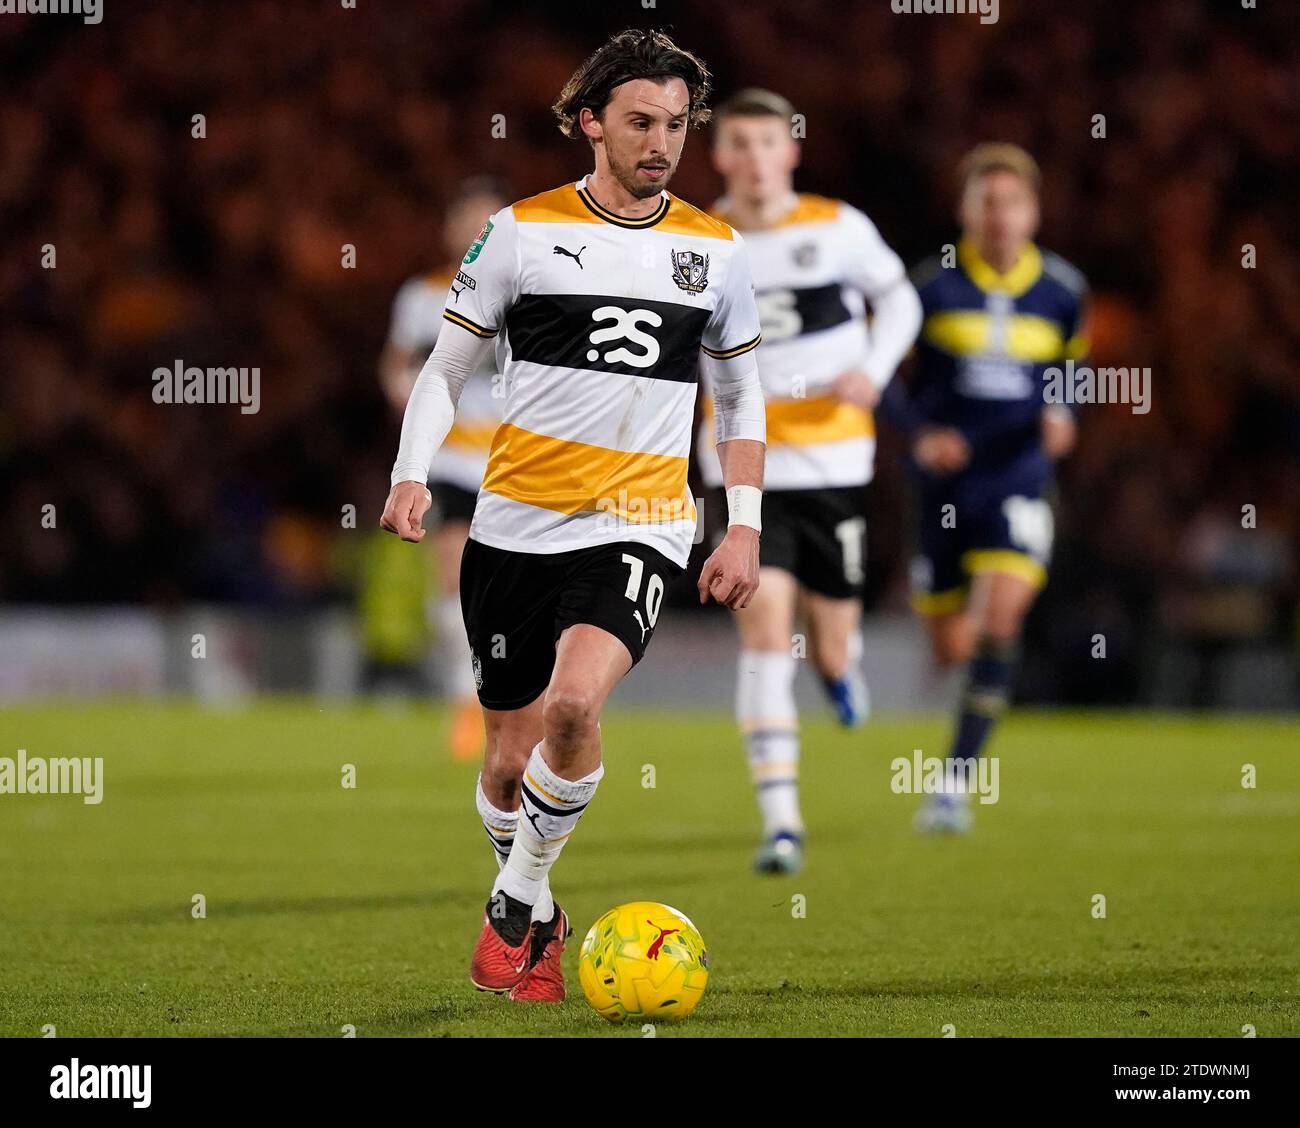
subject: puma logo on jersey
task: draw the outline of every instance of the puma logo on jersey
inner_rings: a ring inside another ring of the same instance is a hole
[[[585,251],[586,246],[581,247],[578,252],[572,252],[558,245],[554,245],[552,253],[564,255],[572,258],[577,264],[580,269],[584,269],[580,260],[580,255]]]
[[[464,286],[458,289],[453,285],[451,288],[451,292],[454,300],[458,301],[459,296],[465,288]]]
[[[656,339],[638,328],[641,323],[657,328],[663,324],[662,316],[652,310],[642,309],[625,310],[617,306],[601,306],[591,312],[594,321],[615,321],[612,326],[595,330],[588,337],[593,345],[615,340],[625,340],[644,349],[642,353],[631,352],[627,347],[616,348],[604,354],[603,359],[606,363],[621,363],[640,368],[650,368],[660,359],[660,345]],[[587,361],[595,361],[602,358],[600,351],[593,347],[586,354]]]
[[[639,609],[634,609],[634,616],[642,632],[641,641],[644,642],[646,634],[649,628],[645,624],[643,620]]]

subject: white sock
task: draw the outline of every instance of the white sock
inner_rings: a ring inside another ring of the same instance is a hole
[[[784,830],[801,833],[804,829],[798,803],[798,776],[799,744],[793,686],[796,669],[794,656],[784,651],[742,650],[739,657],[736,699],[736,717],[745,741],[746,751],[766,834]]]
[[[514,840],[519,817],[518,811],[504,811],[494,806],[487,798],[483,788],[480,774],[476,784],[476,804],[478,812],[489,838],[499,870],[504,867]]]
[[[449,595],[438,599],[434,617],[440,670],[444,692],[448,696],[458,700],[475,699],[476,691],[472,668],[472,656],[466,634],[459,595]]]
[[[513,846],[491,892],[503,891],[511,897],[533,906],[533,920],[550,920],[555,912],[549,888],[549,871],[593,796],[603,773],[603,765],[578,781],[565,780],[556,775],[543,759],[540,744],[534,747],[522,779],[522,801]]]
[[[499,873],[504,869],[512,848],[519,820],[519,811],[503,811],[494,806],[487,798],[483,789],[480,775],[476,787],[476,806],[492,846]],[[533,919],[549,921],[554,914],[554,906],[549,887],[549,877],[544,881],[543,894],[534,906]]]
[[[849,632],[847,639],[847,653],[849,667],[860,665],[864,652],[864,636],[859,626]]]

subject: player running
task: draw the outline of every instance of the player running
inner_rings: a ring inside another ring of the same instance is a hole
[[[745,245],[730,227],[666,192],[690,126],[706,120],[710,75],[703,63],[659,32],[632,29],[614,36],[578,69],[554,106],[563,133],[591,144],[596,168],[581,180],[516,203],[492,215],[466,253],[460,271],[465,286],[411,395],[382,525],[409,541],[421,540],[429,461],[450,428],[461,386],[497,336],[508,391],[504,419],[494,438],[461,567],[461,597],[488,739],[476,802],[500,864],[469,970],[474,986],[522,1000],[558,1001],[565,996],[560,957],[569,924],[550,891],[549,871],[595,793],[603,773],[599,717],[610,690],[642,656],[657,623],[665,586],[685,569],[697,519],[686,477],[698,368],[707,367],[715,389],[720,450],[731,510],[728,534],[703,566],[699,598],[743,608],[756,591],[765,418],[754,353],[760,333]]]
[[[845,202],[793,191],[793,173],[801,154],[792,133],[793,107],[784,97],[754,88],[737,94],[716,110],[713,162],[725,179],[726,193],[713,212],[745,234],[764,332],[758,360],[768,417],[761,588],[749,606],[734,613],[740,636],[736,712],[764,825],[764,840],[754,863],[758,872],[795,873],[802,867],[804,828],[798,801],[799,740],[794,692],[796,662],[792,637],[797,611],[801,611],[811,642],[811,659],[841,722],[851,728],[865,721],[870,702],[861,669],[860,597],[864,575],[866,486],[872,477],[875,445],[872,409],[919,330],[922,307],[901,262],[865,215]],[[712,487],[723,484],[706,405],[706,422],[699,445],[704,481]],[[869,330],[864,309],[869,301],[874,315]]]
[[[455,707],[449,742],[453,758],[464,761],[482,755],[484,739],[482,715],[477,702],[459,596],[459,569],[477,494],[485,472],[491,439],[502,418],[505,386],[495,380],[495,359],[489,350],[462,390],[453,424],[430,466],[429,484],[439,520],[434,539],[438,594],[429,610],[440,653],[439,671]],[[490,177],[475,177],[462,182],[449,203],[442,234],[449,265],[406,281],[395,298],[388,339],[380,361],[380,380],[386,396],[399,414],[405,411],[411,390],[445,323],[442,314],[448,300],[455,310],[465,286],[457,277],[459,256],[491,215],[506,204],[510,197],[502,185]]]
[[[914,605],[925,616],[935,661],[944,666],[966,664],[966,679],[950,753],[948,793],[935,795],[917,815],[917,829],[965,831],[972,824],[967,784],[992,728],[1007,704],[1022,623],[1044,582],[1053,534],[1052,512],[1046,496],[1054,462],[1071,451],[1077,429],[1068,407],[1044,404],[1044,368],[1084,356],[1085,280],[1075,268],[1032,242],[1039,220],[1039,169],[1030,154],[1010,144],[982,144],[962,161],[960,217],[964,232],[950,267],[937,260],[919,267],[915,277],[925,313],[911,398],[896,384],[885,405],[910,434],[912,458],[920,478],[920,555],[913,564]]]

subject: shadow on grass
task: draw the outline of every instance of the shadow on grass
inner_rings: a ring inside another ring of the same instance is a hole
[[[468,893],[462,889],[442,889],[407,893],[330,895],[301,898],[273,897],[232,900],[209,898],[209,921],[263,917],[326,915],[345,912],[395,911],[479,904],[478,893]],[[99,923],[152,925],[172,923],[188,919],[188,906],[166,905],[149,905],[97,917]],[[626,875],[592,878],[576,876],[563,882],[562,890],[566,896],[583,896],[604,893],[627,893]],[[695,874],[675,872],[670,883],[675,889],[706,884],[713,876],[703,871]]]
[[[464,892],[456,890],[433,890],[416,893],[336,895],[301,898],[274,897],[238,900],[209,899],[210,919],[215,920],[284,915],[326,915],[340,912],[402,910],[413,908],[426,908],[466,902],[467,898]],[[101,917],[99,922],[146,924],[171,923],[188,917],[188,910],[179,918],[176,904],[147,906]]]
[[[494,1034],[502,1036],[535,1036],[546,1033],[549,1026],[557,1033],[601,1033],[602,1025],[594,1021],[579,993],[558,1007],[547,1005],[529,1005],[523,1008],[488,993],[477,993],[466,984],[463,995],[437,1000],[427,1007],[410,1007],[374,1013],[351,1020],[359,1037],[474,1037]],[[229,1033],[229,1037],[291,1037],[340,1038],[342,1022],[327,1021],[273,1029],[251,1028]],[[478,1023],[478,1029],[462,1029],[464,1023]]]

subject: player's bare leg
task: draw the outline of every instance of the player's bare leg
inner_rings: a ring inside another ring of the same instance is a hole
[[[469,531],[469,522],[457,520],[442,523],[433,538],[437,574],[438,594],[434,617],[445,680],[452,702],[452,713],[449,746],[453,759],[463,761],[475,759],[483,753],[485,736],[483,718],[476,696],[471,667],[471,656],[465,632],[459,593],[459,577],[461,561]]]
[[[965,664],[972,657],[979,628],[979,622],[971,612],[968,605],[959,610],[942,614],[928,615],[924,617],[931,648],[932,657],[939,667],[946,669]]]
[[[972,654],[969,661],[957,728],[950,755],[954,762],[973,769],[990,732],[1007,705],[1018,655],[1018,647],[1023,621],[1037,595],[1038,587],[1021,576],[996,571],[980,572],[973,577],[969,604],[970,614],[975,625]]]
[[[974,575],[966,610],[946,617],[947,634],[936,632],[931,622],[931,637],[938,657],[942,645],[946,658],[967,663],[967,674],[949,758],[951,793],[939,796],[918,815],[918,829],[967,830],[971,823],[967,782],[974,779],[979,755],[993,728],[1006,707],[1016,663],[1020,633],[1025,618],[1037,595],[1038,587],[1021,576],[991,570]]]
[[[977,636],[1012,642],[1018,639],[1025,618],[1037,597],[1039,588],[1020,576],[996,571],[977,573],[972,582],[970,608],[978,626]]]
[[[870,698],[861,662],[863,644],[861,630],[861,603],[857,598],[835,599],[805,590],[801,600],[803,616],[809,631],[813,664],[834,707],[839,721],[844,727],[855,728],[865,723],[870,711]]]
[[[506,711],[482,709],[486,732],[486,741],[481,779],[482,788],[493,805],[501,809],[517,811],[520,799],[520,782],[530,754],[543,736],[542,716],[544,696],[520,709]]]
[[[755,861],[755,869],[767,873],[795,873],[801,866],[804,828],[798,802],[799,736],[793,686],[796,669],[793,635],[798,588],[794,577],[785,569],[761,568],[759,587],[750,604],[734,614],[741,640],[735,708],[764,825],[764,841]]]
[[[621,640],[593,625],[577,624],[566,629],[557,641],[555,666],[546,693],[524,711],[528,716],[502,726],[503,741],[495,749],[488,740],[500,771],[495,781],[499,794],[511,787],[521,815],[510,850],[493,889],[493,902],[501,905],[505,916],[517,916],[516,933],[527,911],[529,923],[529,967],[509,991],[512,1001],[560,1002],[566,993],[560,959],[570,930],[565,912],[552,900],[548,873],[593,795],[602,773],[599,718],[609,693],[632,666],[631,656]],[[495,948],[495,934],[487,943]]]
[[[608,695],[632,666],[631,657],[622,642],[607,631],[589,624],[576,624],[564,630],[557,643],[555,668],[544,698],[543,721],[545,733],[540,753],[550,769],[565,780],[579,780],[599,769],[601,764],[599,717]]]

